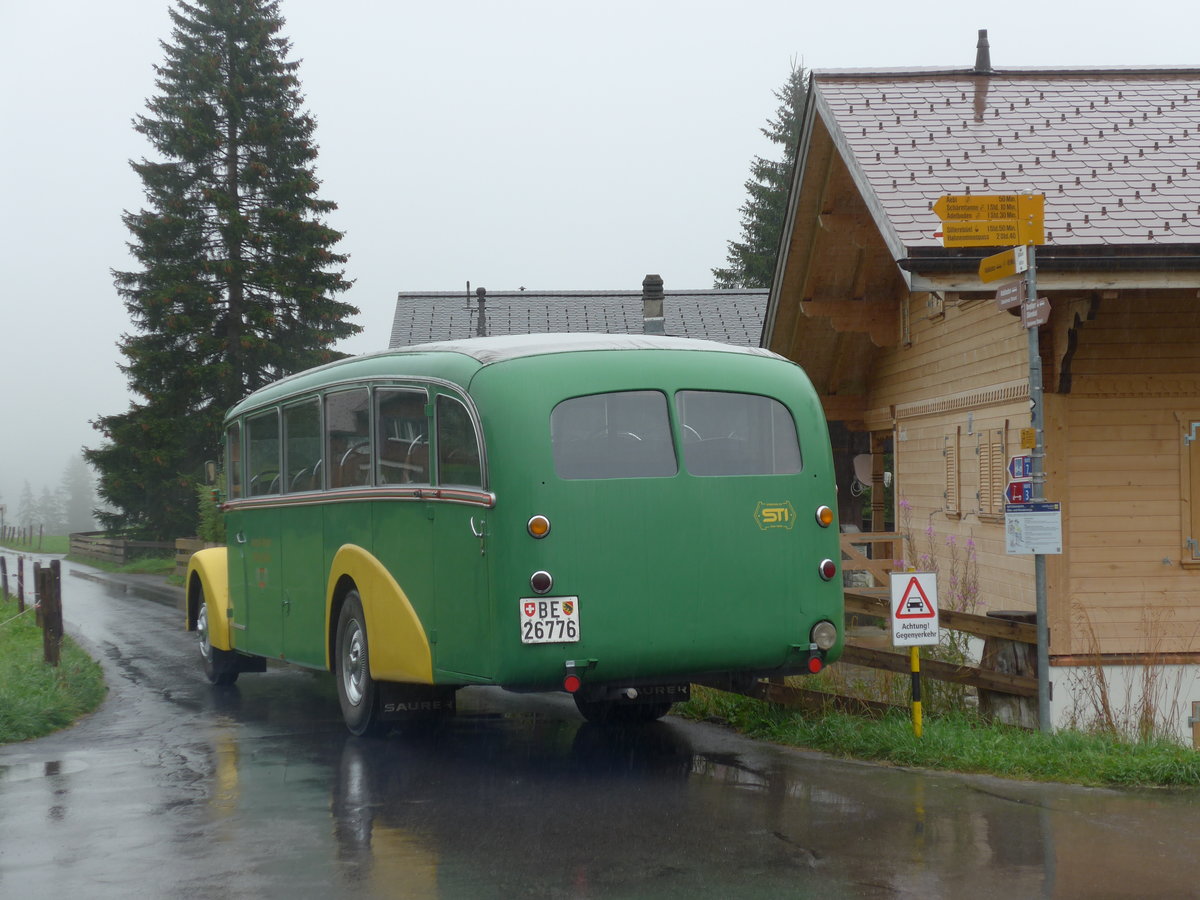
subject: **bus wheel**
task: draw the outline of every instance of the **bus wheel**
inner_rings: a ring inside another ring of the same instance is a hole
[[[215,685],[230,685],[238,679],[239,669],[235,652],[218,649],[211,646],[209,635],[207,606],[202,587],[199,591],[196,630],[198,634],[200,651],[204,672],[209,682]]]
[[[579,712],[590,722],[597,724],[635,724],[652,722],[667,714],[673,704],[668,701],[636,704],[626,701],[586,700],[573,694]]]
[[[368,639],[360,596],[353,590],[347,594],[339,615],[336,636],[335,672],[340,706],[346,724],[351,733],[360,736],[379,736],[386,730],[386,725],[381,719],[378,687],[370,675]]]

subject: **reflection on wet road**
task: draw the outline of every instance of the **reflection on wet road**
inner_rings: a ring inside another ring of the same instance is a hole
[[[1100,897],[1193,896],[1200,881],[1193,851],[1200,841],[1195,792],[1123,793],[924,774],[844,762],[746,741],[717,726],[673,719],[635,730],[608,730],[584,723],[564,696],[519,696],[477,687],[460,693],[460,716],[440,730],[365,741],[345,734],[329,677],[282,666],[224,689],[211,689],[200,675],[193,641],[172,605],[76,577],[63,578],[67,626],[104,662],[112,692],[103,709],[74,728],[37,742],[0,748],[0,897],[311,897],[499,898],[518,897]]]

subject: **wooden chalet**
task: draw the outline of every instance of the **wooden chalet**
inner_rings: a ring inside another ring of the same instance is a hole
[[[1042,193],[1045,197],[1046,244],[1037,248],[1037,282],[1052,311],[1038,335],[1045,396],[1046,498],[1062,502],[1063,553],[1047,557],[1053,718],[1060,724],[1089,703],[1075,677],[1094,666],[1164,664],[1178,686],[1174,724],[1182,732],[1192,699],[1200,700],[1200,363],[1200,69],[996,69],[983,36],[974,68],[815,71],[811,77],[788,219],[764,325],[764,345],[801,363],[817,385],[833,428],[856,436],[872,454],[875,531],[884,529],[882,472],[895,468],[896,527],[913,533],[915,553],[932,553],[944,575],[964,559],[969,540],[978,556],[979,599],[991,610],[1033,610],[1035,601],[1033,557],[1005,552],[1005,500],[1009,458],[1022,453],[1020,430],[1030,426],[1029,336],[1015,313],[997,308],[994,286],[979,281],[979,260],[1006,248],[944,248],[932,204],[942,195]],[[1125,682],[1134,670],[1105,669]]]

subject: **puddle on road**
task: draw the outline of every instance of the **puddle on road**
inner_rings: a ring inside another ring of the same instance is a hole
[[[38,778],[53,777],[72,774],[83,771],[89,767],[87,763],[81,760],[74,760],[62,761],[53,760],[34,763],[0,765],[0,783],[13,783],[33,780]]]

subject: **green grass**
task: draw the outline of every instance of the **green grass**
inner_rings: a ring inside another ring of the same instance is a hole
[[[71,724],[79,717],[95,709],[108,692],[100,667],[67,636],[62,643],[59,667],[47,666],[43,660],[43,639],[31,608],[19,616],[15,598],[0,599],[0,744],[26,740],[47,734]]]
[[[18,553],[40,553],[62,555],[71,561],[114,573],[133,574],[161,574],[168,577],[173,572],[175,565],[174,555],[150,556],[135,559],[123,564],[116,564],[88,557],[69,555],[70,541],[67,535],[46,536],[41,541],[35,536],[31,542],[0,541],[0,546]]]
[[[914,736],[911,718],[906,714],[890,714],[878,720],[830,711],[820,714],[799,713],[741,696],[694,686],[692,700],[675,708],[675,712],[692,718],[720,720],[751,737],[839,756],[910,767],[990,774],[1015,779],[1126,787],[1163,786],[1200,786],[1200,753],[1166,741],[1128,743],[1109,736],[1067,731],[1044,734],[983,722],[973,715],[961,713],[924,719],[922,738]]]
[[[174,556],[166,557],[145,557],[132,560],[124,564],[117,564],[88,557],[76,556],[67,556],[68,560],[112,573],[125,574],[148,574],[169,576],[174,570],[175,566]]]
[[[65,535],[45,536],[39,540],[35,533],[31,541],[0,540],[0,546],[21,553],[41,553],[66,555],[69,549],[69,537]]]

